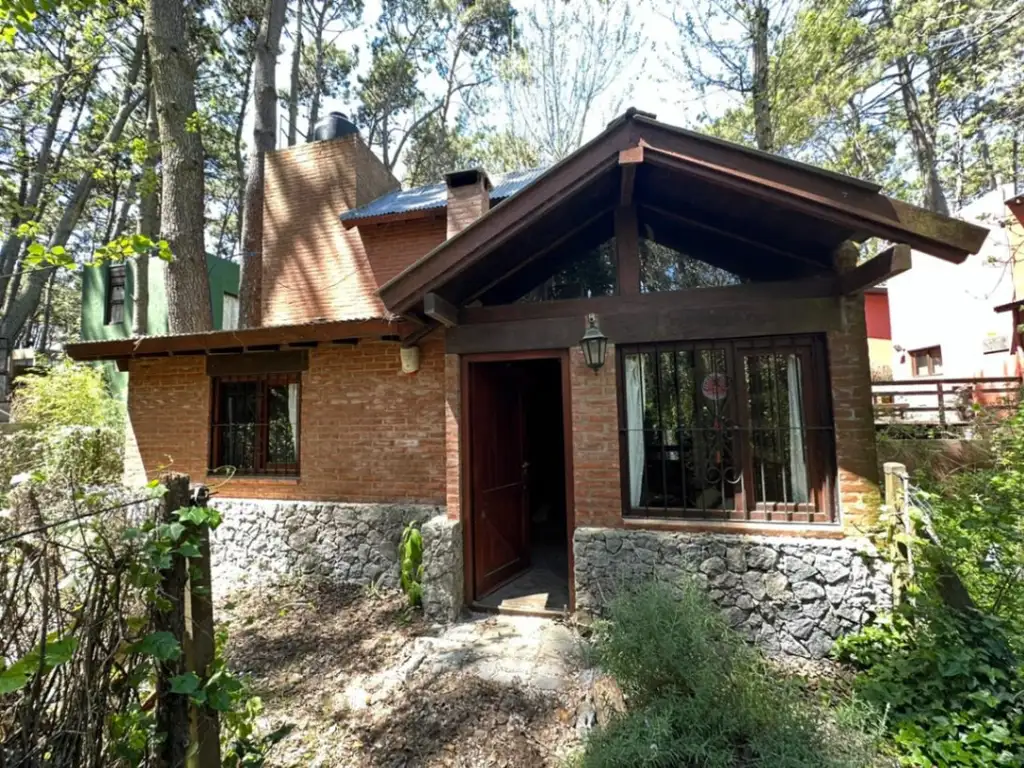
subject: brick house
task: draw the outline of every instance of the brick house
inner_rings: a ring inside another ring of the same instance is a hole
[[[226,518],[214,547],[219,569],[256,579],[293,571],[345,580],[393,579],[394,542],[408,519],[424,522],[426,609],[448,618],[465,603],[510,609],[594,608],[625,582],[694,574],[742,630],[771,650],[803,656],[823,656],[835,636],[863,623],[889,600],[887,577],[861,536],[879,503],[863,292],[908,267],[909,247],[957,263],[979,248],[986,231],[886,197],[873,185],[660,123],[631,109],[578,151],[549,169],[489,178],[480,168],[455,171],[437,185],[403,192],[348,122],[336,117],[334,138],[278,151],[267,157],[262,328],[77,344],[68,350],[78,360],[112,360],[129,373],[130,475],[137,480],[170,466],[214,486]],[[856,243],[872,236],[894,246],[858,267]],[[586,357],[579,342],[586,332],[598,337]]]

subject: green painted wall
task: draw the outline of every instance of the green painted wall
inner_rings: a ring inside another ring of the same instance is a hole
[[[109,264],[84,268],[82,278],[82,301],[81,334],[84,341],[130,338],[134,306],[135,287],[137,280],[136,263],[130,260],[126,274],[125,320],[121,323],[104,324]],[[213,256],[207,255],[207,265],[211,294],[211,305],[214,329],[222,329],[223,299],[225,294],[239,295],[240,264]],[[168,334],[168,316],[166,298],[166,262],[151,256],[149,264],[149,280],[148,335]],[[128,374],[118,372],[114,364],[108,361],[103,366],[112,389],[122,400],[126,395]]]

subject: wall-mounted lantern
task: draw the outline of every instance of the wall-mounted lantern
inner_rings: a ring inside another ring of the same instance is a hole
[[[580,341],[580,345],[586,365],[597,373],[604,364],[609,340],[601,331],[598,325],[596,315],[590,314],[587,319],[589,325]]]
[[[418,346],[400,347],[400,356],[402,372],[406,374],[414,374],[420,369],[420,351]]]

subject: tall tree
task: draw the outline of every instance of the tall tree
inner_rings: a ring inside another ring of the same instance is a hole
[[[666,15],[675,28],[677,38],[667,58],[668,67],[701,96],[713,91],[725,95],[752,113],[752,137],[754,145],[765,151],[777,151],[775,103],[780,91],[773,69],[784,66],[782,44],[793,21],[794,4],[788,0],[694,0],[687,5],[671,4]]]
[[[196,106],[194,53],[190,50],[185,18],[181,4],[168,0],[147,0],[145,20],[152,74],[152,87],[156,102],[162,159],[161,232],[169,244],[174,258],[167,268],[168,321],[171,332],[180,333],[212,330],[212,314],[204,244],[204,155]]]
[[[246,187],[242,242],[243,252],[239,306],[240,310],[240,327],[255,327],[261,324],[264,179],[266,152],[274,150],[276,143],[277,90],[275,82],[276,62],[286,10],[286,0],[266,0],[264,15],[256,42],[256,58],[253,99],[255,114],[253,142]]]
[[[424,127],[433,122],[430,138],[436,143],[455,133],[455,121],[465,119],[463,112],[473,95],[495,80],[500,62],[516,49],[516,13],[509,0],[480,0],[470,3],[453,0],[384,0],[371,47],[371,60],[368,72],[358,79],[358,121],[366,128],[368,143],[376,149],[385,165],[392,170],[400,163],[410,141],[423,136]]]
[[[356,63],[357,50],[350,53],[337,45],[338,38],[357,27],[362,15],[363,0],[305,0],[305,11],[303,15],[304,30],[310,45],[303,50],[303,72],[299,86],[299,98],[308,105],[307,139],[312,136],[316,125],[321,117],[322,104],[325,97],[336,97],[347,90],[349,77]]]
[[[139,184],[140,190],[138,220],[137,227],[138,233],[152,241],[158,237],[159,229],[159,180],[157,174],[157,167],[159,160],[159,132],[155,98],[150,84],[147,95],[147,108],[145,154],[142,165],[142,172]],[[133,335],[139,337],[148,334],[149,292],[149,266],[150,254],[142,253],[137,256],[135,262],[134,298],[133,307]]]
[[[299,93],[303,47],[302,29],[303,25],[303,0],[296,0],[296,16],[295,33],[293,37],[293,48],[290,72],[290,84],[287,104],[288,108],[288,146],[294,146],[297,142],[298,117],[299,105]]]
[[[572,4],[557,0],[541,0],[538,4],[522,14],[521,50],[504,68],[504,96],[513,131],[538,148],[546,162],[561,159],[579,147],[599,99],[623,82],[640,48],[643,38],[643,28],[630,0],[580,0]],[[607,111],[617,113],[623,102],[620,98],[607,105]]]

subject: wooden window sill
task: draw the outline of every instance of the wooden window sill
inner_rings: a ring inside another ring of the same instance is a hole
[[[758,521],[726,521],[628,517],[623,517],[623,527],[630,529],[639,529],[684,532],[699,532],[733,534],[777,536],[789,536],[811,538],[827,538],[832,539],[845,538],[846,534],[840,524],[830,523],[826,524],[792,523],[774,523]]]

